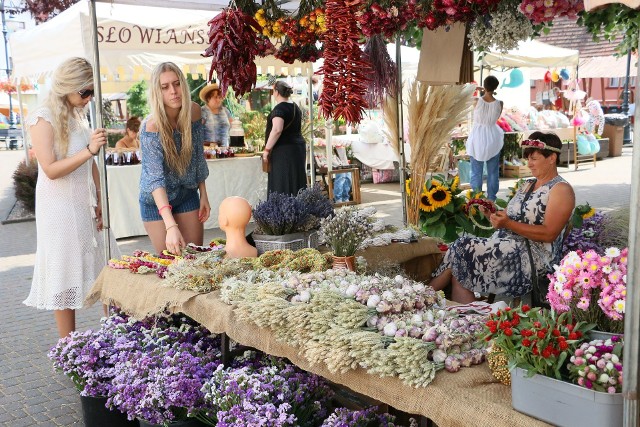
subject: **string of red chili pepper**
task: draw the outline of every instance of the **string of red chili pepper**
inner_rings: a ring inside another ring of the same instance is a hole
[[[343,0],[327,0],[325,15],[327,29],[323,37],[324,55],[324,64],[319,72],[324,74],[323,87],[319,100],[320,113],[326,118],[332,117],[336,120],[341,117],[349,123],[359,123],[367,105],[366,96],[368,76],[371,71],[371,66],[364,56],[358,42],[360,33],[355,16],[360,0],[356,0],[351,2]]]
[[[215,70],[222,93],[226,93],[228,87],[231,86],[238,97],[250,91],[257,81],[257,69],[254,61],[256,56],[264,55],[274,49],[270,41],[266,38],[261,37],[262,28],[253,17],[237,9],[228,8],[209,21],[209,45],[202,56],[207,57],[213,57],[209,79],[210,81]]]

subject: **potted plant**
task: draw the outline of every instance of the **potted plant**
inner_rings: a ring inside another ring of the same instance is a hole
[[[575,318],[595,325],[598,331],[613,333],[622,333],[624,329],[624,319],[626,296],[626,281],[628,248],[621,249],[610,247],[600,254],[594,250],[569,252],[562,260],[550,277],[550,281],[547,297],[552,308],[559,312],[570,312]]]
[[[106,319],[99,330],[95,331],[90,330],[83,332],[75,331],[60,340],[50,351],[48,355],[53,362],[54,367],[69,376],[80,393],[81,406],[85,425],[103,427],[137,425],[137,423],[128,420],[122,412],[116,410],[112,411],[106,407],[107,399],[114,373],[113,371],[118,352],[118,339],[122,332],[122,325],[128,321],[119,315],[115,315]]]
[[[278,193],[271,193],[267,200],[259,202],[253,209],[253,217],[256,223],[256,229],[252,235],[259,254],[272,250],[284,249],[299,250],[307,247],[314,248],[318,247],[317,230],[320,224],[320,220],[333,214],[333,206],[317,183],[315,186],[303,189],[295,196]]]
[[[320,238],[325,241],[332,251],[334,259],[334,268],[346,268],[355,272],[355,254],[359,247],[370,234],[373,227],[367,216],[360,213],[358,208],[350,207],[339,209],[334,216],[325,218],[321,221],[320,230]]]
[[[514,409],[558,426],[595,425],[619,426],[622,421],[622,395],[598,392],[579,385],[577,378],[570,373],[572,356],[575,365],[577,354],[582,354],[579,349],[593,325],[575,319],[569,312],[557,313],[552,310],[537,308],[529,308],[526,304],[514,309],[507,308],[492,315],[486,325],[488,329],[487,340],[491,340],[493,347],[506,357],[511,374],[512,402]]]

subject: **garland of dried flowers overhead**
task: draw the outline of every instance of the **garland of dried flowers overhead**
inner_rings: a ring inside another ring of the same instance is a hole
[[[475,50],[480,52],[489,50],[492,46],[499,51],[505,53],[509,50],[517,48],[519,42],[527,40],[533,36],[534,30],[533,26],[530,20],[518,11],[518,4],[512,2],[504,1],[498,5],[497,10],[487,15],[478,16],[472,25],[469,34],[469,46]]]
[[[429,165],[440,148],[449,141],[451,132],[457,124],[464,120],[472,105],[472,94],[475,89],[475,85],[455,85],[431,86],[416,80],[411,84],[408,109],[409,121],[412,125],[409,130],[409,141],[411,149],[411,169],[412,177],[408,202],[408,224],[418,226],[420,201],[422,191]]]
[[[387,49],[385,41],[381,35],[375,34],[368,39],[364,48],[364,52],[372,67],[369,77],[367,93],[367,99],[370,108],[374,108],[383,103],[386,95],[397,96],[397,66],[390,56]]]

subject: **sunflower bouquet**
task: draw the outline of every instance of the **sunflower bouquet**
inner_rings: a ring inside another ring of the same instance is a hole
[[[482,193],[475,194],[460,189],[460,181],[458,176],[448,178],[442,175],[433,175],[423,184],[420,199],[419,229],[425,234],[432,237],[441,239],[446,242],[452,242],[465,232],[477,236],[489,236],[493,230],[488,230],[482,227],[486,221],[477,208],[465,209],[470,199],[479,199],[483,197]],[[475,215],[476,221],[470,221],[470,215]],[[409,194],[410,183],[408,179],[406,187]]]

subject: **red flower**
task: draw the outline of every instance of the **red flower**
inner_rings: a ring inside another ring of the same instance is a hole
[[[512,336],[513,334],[513,330],[511,328],[507,328],[504,330],[504,334],[507,336]]]
[[[551,355],[551,350],[549,348],[545,348],[542,353],[542,356],[545,358],[549,358]]]
[[[542,331],[538,331],[537,333],[537,337],[541,339],[544,339],[545,337],[545,332]]]
[[[569,324],[566,326],[567,328],[570,332],[573,331],[574,327],[574,325],[573,324]]]
[[[578,336],[576,333],[572,332],[569,335],[569,340],[575,340],[579,337]]]
[[[505,310],[506,311],[508,312],[511,311],[511,307],[506,307]]]
[[[522,305],[521,309],[523,313],[529,312],[530,308],[529,306],[525,304],[526,305]]]
[[[511,322],[513,326],[519,325],[520,319],[514,312],[514,316]]]
[[[538,321],[537,321],[533,323],[534,327],[537,328],[541,328],[542,326],[540,322]]]
[[[512,326],[510,321],[506,320],[507,321],[503,321],[500,325],[500,328],[504,330],[504,329],[509,328]]]
[[[528,339],[526,338],[522,340],[522,345],[526,347],[529,347],[531,345],[531,341]]]
[[[552,334],[554,335],[552,336],[559,337],[561,335],[560,331],[557,329],[553,329]]]
[[[582,338],[583,335],[581,331],[576,331],[575,334],[576,334],[578,338]]]
[[[489,328],[489,329],[492,334],[497,332],[497,327],[494,325]]]
[[[534,346],[532,351],[534,355],[538,356],[539,355],[539,351],[537,347]]]
[[[566,350],[568,347],[568,343],[567,345],[566,341],[560,341],[559,344],[560,349],[562,350]]]
[[[566,341],[566,338],[564,336],[561,336],[556,339],[560,342],[562,342]]]

